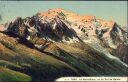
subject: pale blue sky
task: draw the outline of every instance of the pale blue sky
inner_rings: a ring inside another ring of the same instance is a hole
[[[107,20],[111,20],[109,21],[113,20],[115,21],[122,26],[127,25],[127,18],[128,20],[127,13],[127,1],[0,1],[0,15],[2,12],[3,17],[3,21],[0,22],[3,23],[4,23],[11,20],[16,19],[14,18],[21,16],[19,17],[24,17],[29,16],[29,17],[37,13],[37,12],[44,11],[49,10],[47,9],[58,8],[64,8],[66,10],[70,10],[77,13],[82,14],[89,14],[94,15],[99,18],[101,18]]]

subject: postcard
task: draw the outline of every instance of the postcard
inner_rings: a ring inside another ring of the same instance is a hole
[[[128,80],[128,33],[127,35],[128,30],[127,1],[75,1],[71,0],[67,1],[46,1],[36,0],[38,1],[30,0],[2,0],[0,3],[0,82],[127,82]]]

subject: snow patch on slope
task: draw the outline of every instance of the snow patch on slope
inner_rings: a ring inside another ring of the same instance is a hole
[[[87,43],[93,48],[98,51],[105,54],[101,54],[103,55],[110,59],[114,60],[128,68],[128,65],[120,60],[120,59],[110,54],[107,50],[108,49],[106,49],[100,45],[101,44],[97,41],[91,40],[84,40],[85,43]]]

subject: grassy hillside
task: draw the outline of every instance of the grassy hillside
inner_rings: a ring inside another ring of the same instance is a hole
[[[32,78],[29,76],[23,73],[22,73],[8,69],[8,68],[0,66],[0,81],[5,82],[10,82],[23,81],[28,82],[32,81]]]
[[[58,77],[68,75],[66,76],[75,75],[80,75],[76,69],[66,63],[55,58],[39,51],[35,49],[32,49],[28,47],[25,45],[18,43],[18,42],[15,38],[11,37],[8,36],[1,33],[0,34],[0,66],[3,66],[10,69],[18,71],[24,73],[31,76],[29,77],[32,77],[33,81],[38,79],[39,81],[44,80],[50,77],[52,78],[50,79],[56,78]]]

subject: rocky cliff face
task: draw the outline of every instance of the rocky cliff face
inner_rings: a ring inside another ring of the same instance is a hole
[[[0,35],[0,56],[1,62],[6,62],[6,66],[7,68],[12,70],[21,72],[28,75],[33,78],[31,79],[33,80],[37,80],[42,81],[49,77],[50,76],[52,80],[59,77],[64,76],[127,76],[128,72],[128,68],[127,39],[127,35],[126,37],[127,32],[122,29],[116,22],[112,21],[107,21],[100,19],[98,19],[94,16],[82,16],[70,11],[66,11],[63,9],[57,8],[59,9],[52,9],[45,12],[40,12],[35,15],[31,17],[25,17],[27,18],[23,19],[20,17],[15,20],[16,21],[11,22],[7,25],[4,25],[8,28],[4,30],[1,26],[0,29],[2,32]],[[15,66],[16,62],[20,68],[19,68]],[[0,66],[5,65],[4,64],[0,64]],[[4,54],[8,55],[9,56],[5,56]]]

